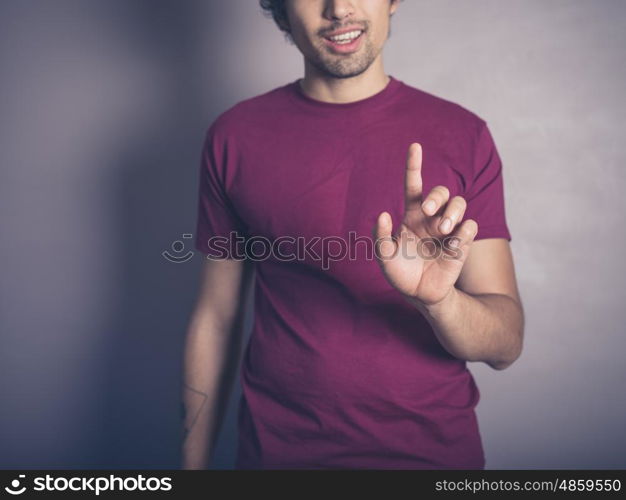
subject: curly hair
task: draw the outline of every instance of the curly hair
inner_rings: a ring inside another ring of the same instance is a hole
[[[272,17],[279,29],[284,32],[288,33],[288,23],[285,2],[285,0],[259,0],[260,6],[263,11],[268,17]]]

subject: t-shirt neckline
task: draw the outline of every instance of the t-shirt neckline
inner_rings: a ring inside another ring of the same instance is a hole
[[[357,109],[369,108],[383,102],[387,101],[392,94],[401,87],[402,82],[389,74],[389,81],[383,89],[372,95],[362,99],[354,101],[342,103],[337,103],[318,100],[307,95],[302,89],[300,85],[301,77],[286,86],[294,99],[300,103],[312,109],[339,110]]]

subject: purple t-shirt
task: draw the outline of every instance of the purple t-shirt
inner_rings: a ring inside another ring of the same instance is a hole
[[[239,402],[237,468],[484,468],[484,456],[475,410],[480,393],[465,362],[449,354],[438,341],[426,319],[387,282],[372,253],[372,228],[379,213],[388,210],[396,225],[402,219],[406,154],[411,142],[420,142],[423,149],[423,194],[438,184],[447,185],[451,197],[460,194],[468,201],[465,216],[478,222],[478,238],[512,238],[506,225],[501,161],[485,121],[460,105],[415,88],[393,77],[379,93],[353,103],[328,103],[309,98],[295,81],[241,102],[220,115],[206,132],[200,171],[196,248],[215,257],[252,258],[256,263],[254,324],[241,367],[242,398]]]

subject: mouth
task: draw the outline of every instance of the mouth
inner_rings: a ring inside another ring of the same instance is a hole
[[[331,35],[327,35],[323,37],[328,47],[335,52],[340,53],[350,53],[356,51],[360,46],[364,30],[360,29],[353,29],[348,31],[344,30],[341,32]]]

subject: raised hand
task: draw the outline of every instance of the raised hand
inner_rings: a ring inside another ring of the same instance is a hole
[[[468,219],[459,224],[467,207],[464,197],[456,196],[451,199],[449,189],[443,185],[436,185],[423,199],[422,190],[422,149],[420,143],[412,143],[408,149],[405,182],[404,216],[396,231],[392,231],[393,225],[390,214],[386,212],[380,213],[373,229],[373,234],[376,240],[376,254],[384,275],[391,285],[411,299],[425,305],[431,305],[441,302],[454,287],[478,229],[477,221]]]

